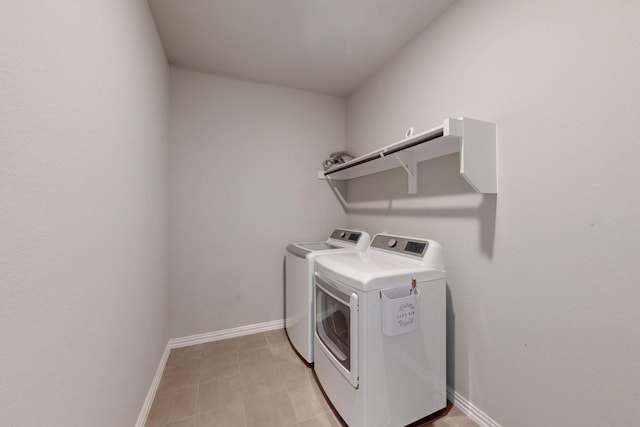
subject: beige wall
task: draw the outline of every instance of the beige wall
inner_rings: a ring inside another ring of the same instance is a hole
[[[635,41],[640,40],[640,3],[628,1],[605,2],[460,1],[348,99],[348,147],[358,155],[401,139],[409,125],[422,131],[442,123],[443,118],[465,116],[497,122],[499,135],[499,195],[489,196],[476,195],[458,174],[459,156],[454,155],[420,164],[420,194],[407,196],[405,171],[396,170],[351,181],[348,187],[348,226],[366,228],[372,233],[383,231],[433,238],[443,244],[448,276],[448,382],[458,392],[504,426],[564,426],[637,425],[640,412],[638,389],[640,382],[640,281],[640,220],[638,118],[640,114],[640,52]]]
[[[178,337],[283,319],[283,258],[286,245],[293,241],[326,239],[332,228],[346,224],[346,215],[326,183],[315,178],[321,162],[329,153],[345,147],[345,99],[171,68],[170,143],[170,241],[171,337]]]
[[[3,1],[0,10],[0,426],[129,426],[134,425],[168,338],[168,308],[166,215],[168,67],[148,7],[145,1],[26,1]]]

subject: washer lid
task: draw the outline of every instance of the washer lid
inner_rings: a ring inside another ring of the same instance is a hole
[[[352,245],[349,246],[345,245],[336,245],[325,242],[306,242],[304,243],[292,243],[287,246],[287,252],[300,258],[306,258],[308,259],[324,253],[331,253],[334,251],[339,251],[343,252],[356,250],[356,247]]]
[[[304,249],[306,249],[310,251],[316,251],[332,249],[336,249],[340,247],[340,246],[333,245],[326,242],[312,242],[308,243],[301,243],[295,244],[298,246]]]
[[[363,251],[369,246],[370,240],[369,234],[363,231],[350,230],[346,229],[334,229],[327,241],[313,242],[304,242],[292,243],[287,246],[287,252],[300,258],[311,258],[329,251],[348,250],[356,250]]]

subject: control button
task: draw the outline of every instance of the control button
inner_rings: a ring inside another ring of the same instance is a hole
[[[346,236],[346,232],[342,231],[340,234],[340,238],[344,238]]]
[[[397,242],[395,239],[389,239],[388,242],[388,247],[392,248],[396,246]]]

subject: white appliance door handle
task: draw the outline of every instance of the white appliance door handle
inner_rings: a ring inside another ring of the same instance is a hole
[[[355,388],[359,388],[358,350],[358,334],[359,336],[358,322],[359,306],[358,295],[353,291],[350,296],[349,304],[351,317],[350,322],[350,357],[351,367],[350,371],[351,377],[351,383]]]

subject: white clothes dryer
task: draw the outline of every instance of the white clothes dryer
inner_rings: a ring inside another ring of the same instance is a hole
[[[432,240],[377,234],[365,252],[326,255],[316,259],[314,279],[316,294],[315,361],[314,368],[318,379],[328,398],[350,427],[406,426],[446,407],[446,278],[440,245]]]
[[[309,364],[313,363],[314,297],[313,283],[314,261],[318,255],[329,253],[343,253],[366,250],[371,239],[367,232],[343,229],[334,229],[326,241],[294,243],[288,244],[285,259],[285,328],[290,341],[296,350]]]

